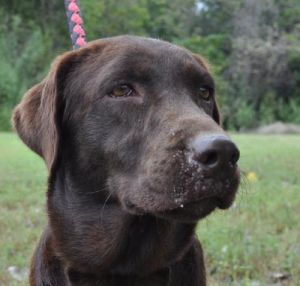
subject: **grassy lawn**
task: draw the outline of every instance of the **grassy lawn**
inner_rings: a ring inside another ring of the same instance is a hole
[[[198,233],[203,245],[207,262],[207,270],[210,281],[209,286],[237,285],[244,286],[283,285],[300,286],[300,281],[300,140],[300,136],[270,136],[248,135],[232,135],[241,149],[241,167],[243,171],[242,185],[235,205],[229,210],[216,212],[199,223]],[[23,273],[28,267],[31,255],[45,223],[45,207],[46,169],[41,159],[29,151],[12,133],[0,133],[0,282],[0,286],[21,285],[28,285],[27,281],[20,282],[13,278],[8,268],[15,265]]]

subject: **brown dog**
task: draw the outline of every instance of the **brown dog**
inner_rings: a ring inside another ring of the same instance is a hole
[[[122,36],[92,42],[83,48],[63,54],[55,61],[46,79],[28,91],[21,103],[16,107],[13,118],[14,126],[22,140],[34,151],[43,157],[49,170],[47,201],[49,222],[40,241],[33,258],[30,279],[30,285],[140,286],[201,286],[206,285],[204,264],[201,247],[195,236],[195,227],[197,220],[206,216],[216,208],[228,208],[234,199],[239,181],[239,173],[236,163],[239,157],[239,151],[222,130],[214,97],[214,82],[205,64],[201,58],[184,49],[163,41],[127,36]]]

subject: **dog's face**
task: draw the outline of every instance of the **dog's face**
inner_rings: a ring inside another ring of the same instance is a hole
[[[116,37],[95,42],[77,51],[68,53],[57,60],[46,80],[29,91],[22,103],[16,109],[14,119],[16,129],[25,143],[44,158],[53,178],[61,169],[65,172],[72,183],[74,195],[96,196],[102,202],[118,204],[126,212],[139,215],[146,213],[161,217],[186,221],[194,221],[207,215],[217,207],[228,208],[233,200],[239,183],[239,173],[236,163],[238,159],[238,151],[219,125],[219,115],[214,96],[214,82],[203,60],[186,50],[162,41],[133,37]]]

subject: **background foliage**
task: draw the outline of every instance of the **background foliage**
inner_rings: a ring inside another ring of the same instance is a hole
[[[212,65],[217,83],[219,98],[225,127],[238,130],[248,128],[278,120],[300,123],[300,0],[205,0],[201,1],[189,0],[81,0],[87,33],[89,40],[121,34],[132,34],[155,37],[177,43],[205,56]],[[26,90],[44,76],[53,58],[70,47],[64,9],[63,0],[34,0],[28,1],[8,0],[0,0],[0,56],[1,60],[0,71],[0,130],[10,130],[10,110],[20,99]]]

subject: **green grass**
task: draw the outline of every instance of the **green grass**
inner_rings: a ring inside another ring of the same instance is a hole
[[[6,286],[15,285],[28,285],[27,282],[22,283],[12,280],[6,269],[10,266],[16,266],[23,269],[29,266],[30,259],[36,243],[40,235],[46,220],[45,209],[46,169],[41,159],[21,143],[14,134],[8,133],[0,133],[0,285]]]
[[[240,164],[243,171],[242,185],[234,207],[226,211],[218,211],[199,223],[198,231],[205,253],[208,274],[210,281],[209,286],[238,285],[245,286],[250,285],[254,281],[259,281],[261,286],[270,285],[270,277],[276,272],[289,274],[289,280],[277,285],[300,285],[300,218],[300,136],[270,136],[248,135],[232,135],[233,139],[237,142],[241,151],[241,157]],[[27,282],[19,282],[11,278],[7,270],[8,266],[16,266],[22,269],[27,269],[35,245],[40,235],[46,220],[45,209],[46,169],[41,159],[30,151],[12,133],[0,133],[0,285],[27,285]],[[257,181],[252,181],[246,178],[251,171],[257,175]]]
[[[300,285],[300,217],[300,136],[270,136],[248,135],[236,135],[232,137],[237,143],[241,151],[240,165],[243,172],[242,183],[235,206],[227,211],[220,211],[199,223],[198,233],[206,254],[206,260],[213,278],[217,281],[214,285],[224,285],[221,281],[227,281],[226,285],[251,285],[250,281],[260,281],[262,285],[270,285],[270,276],[276,272],[290,274],[290,279],[284,285]],[[254,171],[258,178],[256,182],[249,181],[246,175]]]

